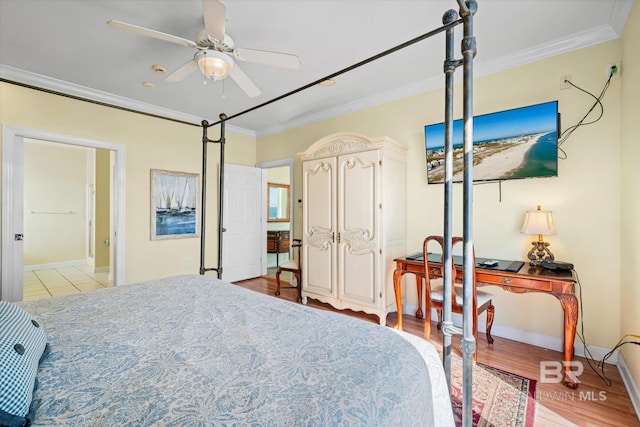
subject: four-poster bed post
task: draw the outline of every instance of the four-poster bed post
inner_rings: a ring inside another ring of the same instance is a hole
[[[462,63],[454,59],[454,33],[452,28],[446,31],[444,70],[445,76],[445,171],[444,194],[444,229],[443,236],[444,240],[443,253],[444,262],[443,275],[443,320],[441,329],[443,336],[443,364],[447,385],[451,385],[451,336],[456,333],[458,328],[453,327],[451,307],[452,303],[452,292],[451,294],[453,265],[452,256],[452,204],[453,170],[453,83],[455,69]],[[443,25],[454,21],[459,17],[455,10],[448,10],[443,16]]]
[[[314,86],[323,81],[335,77],[437,34],[446,31],[446,55],[444,63],[445,83],[445,157],[444,236],[445,240],[444,253],[444,295],[443,326],[443,363],[447,381],[450,385],[451,363],[451,335],[462,333],[461,344],[463,355],[463,401],[462,426],[472,426],[472,356],[475,350],[475,341],[472,331],[472,307],[473,268],[471,264],[473,258],[472,225],[473,141],[473,112],[472,108],[473,78],[473,61],[476,51],[475,37],[473,35],[473,17],[477,10],[477,2],[471,1],[457,0],[461,18],[451,9],[443,15],[443,26],[306,85],[241,112],[228,117],[224,114],[219,115],[220,120],[211,124],[203,120],[202,190],[200,275],[204,274],[208,271],[217,271],[218,278],[222,278],[223,203],[224,199],[224,161],[225,125],[226,121],[262,107]],[[453,74],[459,65],[463,65],[463,136],[464,152],[463,203],[463,294],[464,309],[462,330],[453,326],[451,319],[451,293],[453,260],[452,249],[453,115]],[[206,168],[208,143],[220,143],[220,168],[218,200],[218,268],[205,268]],[[464,36],[461,44],[462,60],[455,60],[453,50],[454,33],[453,28],[462,22],[464,29]],[[217,124],[221,125],[221,135],[219,140],[210,140],[207,136],[207,129]],[[402,313],[398,313],[399,326],[401,329]]]
[[[202,142],[203,146],[202,157],[202,183],[201,206],[201,224],[200,270],[199,268],[200,275],[204,275],[208,271],[216,271],[218,280],[222,278],[222,252],[223,234],[225,230],[223,226],[224,200],[224,151],[226,138],[225,137],[225,123],[228,117],[224,114],[220,114],[220,138],[217,140],[210,140],[207,135],[209,124],[206,120],[202,120],[203,133]],[[205,268],[205,245],[206,204],[207,161],[208,156],[207,151],[207,143],[220,143],[220,172],[218,184],[218,255],[216,268]]]
[[[477,10],[477,2],[469,1],[464,4],[462,0],[458,0],[460,7],[460,14],[463,19],[463,36],[461,47],[463,58],[463,136],[464,158],[463,197],[463,332],[461,342],[461,347],[463,355],[463,426],[472,426],[472,378],[473,356],[476,345],[472,327],[473,321],[473,316],[477,316],[473,309],[473,290],[475,278],[474,272],[473,235],[473,92],[473,59],[476,53],[476,41],[473,35],[473,17]]]

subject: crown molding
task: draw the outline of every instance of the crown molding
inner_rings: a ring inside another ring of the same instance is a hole
[[[614,4],[611,16],[609,22],[612,28],[621,36],[623,32],[626,21],[630,13],[633,6],[633,0],[616,0]]]
[[[483,61],[476,60],[474,64],[474,76],[479,77],[488,75],[587,47],[619,38],[620,34],[611,25],[603,25],[592,29],[581,32],[510,55],[503,56],[499,58]],[[436,76],[409,85],[344,104],[340,106],[311,114],[258,131],[256,136],[261,137],[281,132],[320,121],[329,119],[423,93],[444,87],[444,76]],[[615,20],[621,21],[624,26],[624,21],[629,12],[632,2],[624,0],[616,3]],[[457,72],[455,80],[461,82],[461,74]],[[619,21],[615,24],[620,25]]]
[[[603,25],[589,30],[578,33],[568,37],[534,47],[525,51],[519,52],[492,60],[480,62],[477,66],[478,70],[478,75],[486,75],[491,74],[520,66],[577,50],[619,38],[620,36],[610,25]]]
[[[0,78],[17,83],[64,94],[118,108],[122,108],[142,113],[186,123],[201,127],[202,118],[192,115],[119,96],[106,92],[75,84],[13,67],[0,63]],[[226,129],[232,133],[255,138],[255,131],[227,124]]]

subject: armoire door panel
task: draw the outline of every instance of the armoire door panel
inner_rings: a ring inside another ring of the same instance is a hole
[[[311,227],[333,230],[334,228],[335,217],[333,213],[335,202],[335,159],[326,159],[305,163],[303,173],[304,193],[311,196],[309,200],[304,200],[304,214],[307,221],[305,233],[309,233]]]
[[[378,204],[377,187],[377,176],[379,169],[379,151],[366,151],[338,157],[339,168],[338,185],[339,203],[337,208],[338,216],[339,244],[339,264],[341,273],[338,279],[339,292],[342,299],[362,303],[373,304],[377,301],[375,297],[379,259],[376,255],[379,251],[377,219]]]
[[[377,202],[376,189],[379,155],[379,151],[365,151],[365,152],[339,157],[339,188],[338,223],[341,231],[346,230],[366,230],[371,239],[375,239]]]
[[[374,304],[377,300],[375,286],[371,285],[377,283],[376,278],[377,271],[376,266],[376,254],[371,251],[363,251],[359,253],[352,253],[345,246],[343,255],[341,258],[342,264],[340,282],[341,286],[340,291],[341,298],[346,301],[369,304]]]
[[[328,296],[334,295],[333,278],[333,274],[336,270],[331,252],[329,247],[322,248],[311,245],[307,245],[302,258],[311,261],[303,265],[303,272],[304,276],[303,281],[304,287],[302,289]]]
[[[303,235],[303,289],[327,295],[335,294],[336,290],[335,282],[336,271],[335,262],[336,258],[335,251],[336,230],[335,195],[335,172],[336,158],[330,158],[303,163],[303,191],[307,198],[303,203],[303,222],[304,226]]]

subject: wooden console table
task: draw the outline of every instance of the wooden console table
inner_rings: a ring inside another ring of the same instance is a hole
[[[267,253],[276,253],[276,266],[279,266],[279,253],[288,253],[290,249],[290,230],[277,231],[267,230]]]
[[[573,271],[553,271],[531,266],[526,262],[517,272],[508,272],[476,267],[476,281],[478,286],[493,285],[515,293],[539,292],[551,294],[559,300],[564,312],[564,342],[563,346],[565,375],[564,384],[574,390],[579,386],[567,372],[571,371],[571,362],[573,357],[575,336],[579,309],[574,287],[577,280]],[[415,316],[423,319],[422,304],[422,291],[424,279],[424,262],[405,258],[395,258],[396,266],[394,273],[394,286],[398,316],[398,329],[402,330],[402,276],[407,273],[415,274],[418,293],[418,309]],[[428,264],[431,278],[440,276],[440,264],[429,260]],[[456,265],[458,272],[457,277],[462,277],[462,266]],[[425,308],[430,309],[429,301],[426,301]]]

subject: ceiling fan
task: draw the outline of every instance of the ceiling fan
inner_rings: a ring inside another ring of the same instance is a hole
[[[297,69],[300,65],[300,59],[295,55],[254,49],[236,48],[231,38],[225,33],[226,13],[226,6],[221,0],[202,0],[202,5],[204,21],[204,29],[198,32],[195,41],[126,23],[114,20],[107,21],[108,25],[113,28],[198,49],[193,58],[166,77],[165,82],[177,82],[182,80],[199,68],[204,76],[216,80],[224,79],[228,76],[232,78],[249,97],[256,97],[262,92],[240,68],[234,59],[284,68]]]

